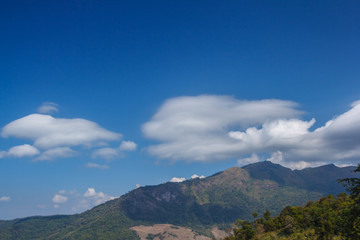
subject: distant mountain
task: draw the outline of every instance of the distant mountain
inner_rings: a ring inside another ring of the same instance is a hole
[[[155,186],[141,187],[130,192],[117,199],[105,203],[81,214],[66,216],[34,217],[4,221],[0,221],[0,239],[117,239],[137,239],[137,234],[128,228],[138,225],[169,224],[187,227],[209,236],[211,227],[215,225],[225,225],[233,223],[237,219],[252,219],[251,212],[263,213],[269,209],[273,216],[277,214],[287,205],[301,205],[310,200],[316,200],[323,196],[330,194],[337,194],[344,191],[343,185],[336,183],[338,179],[355,176],[352,172],[356,167],[339,168],[333,165],[328,165],[320,167],[293,171],[280,165],[269,162],[260,162],[242,167],[234,167],[222,172],[213,175],[204,179],[194,179],[179,183],[166,183]]]
[[[248,165],[242,168],[248,171],[251,177],[255,179],[266,180],[266,179],[274,181],[284,186],[292,186],[309,191],[313,191],[321,193],[325,195],[331,194],[335,195],[346,190],[344,188],[341,184],[338,184],[336,180],[348,177],[356,168],[352,166],[339,168],[332,164],[322,166],[313,168],[306,168],[302,170],[291,170],[280,165],[267,161],[263,162],[260,162]]]

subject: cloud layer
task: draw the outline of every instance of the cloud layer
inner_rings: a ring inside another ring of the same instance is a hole
[[[84,151],[92,151],[92,158],[112,159],[123,156],[122,151],[135,151],[137,146],[133,141],[122,141],[118,147],[110,147],[110,142],[120,142],[122,135],[105,129],[94,122],[84,119],[79,118],[73,119],[57,118],[44,114],[32,114],[13,121],[3,127],[0,134],[4,138],[12,137],[22,139],[26,141],[33,141],[32,145],[26,144],[15,146],[6,151],[0,151],[0,158],[11,157],[21,158],[24,157],[35,157],[34,161],[46,161],[58,158],[67,158],[76,156],[80,154]],[[57,104],[53,103],[45,103],[37,109],[39,112],[46,113],[57,112]],[[95,167],[93,164],[87,167]]]
[[[174,98],[165,102],[151,120],[143,125],[142,129],[145,136],[161,143],[148,147],[149,153],[161,159],[196,161],[209,161],[233,158],[239,158],[239,165],[261,160],[257,154],[267,155],[275,161],[294,166],[302,162],[298,167],[314,165],[327,162],[344,163],[355,163],[360,158],[360,102],[353,103],[350,110],[327,122],[324,126],[313,131],[309,130],[315,123],[314,119],[307,121],[298,118],[303,113],[296,109],[297,104],[291,101],[273,100],[251,101],[241,101],[231,97],[202,95],[203,96]],[[275,154],[281,154],[281,158],[274,158]]]
[[[49,115],[39,114],[32,114],[16,120],[3,127],[1,134],[2,137],[13,137],[27,139],[34,141],[34,146],[45,149],[63,146],[76,146],[80,145],[87,146],[93,146],[95,143],[103,141],[112,141],[121,139],[121,135],[104,129],[94,122],[83,119],[73,119],[55,118]]]

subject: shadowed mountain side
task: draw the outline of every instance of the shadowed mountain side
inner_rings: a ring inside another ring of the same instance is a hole
[[[267,161],[246,165],[243,169],[247,170],[252,178],[263,180],[266,179],[274,181],[282,185],[300,188],[310,191],[320,192],[326,195],[331,194],[335,195],[346,190],[342,185],[337,183],[338,179],[346,178],[350,174],[357,168],[352,166],[340,168],[332,164],[322,166],[313,168],[307,168],[300,170],[293,170],[284,167],[278,164],[275,164]]]

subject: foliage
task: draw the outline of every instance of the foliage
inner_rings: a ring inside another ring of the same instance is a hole
[[[360,239],[360,178],[346,178],[340,180],[346,187],[350,194],[350,196],[345,193],[338,194],[336,199],[332,194],[315,202],[309,201],[304,207],[294,207],[288,206],[283,209],[279,215],[271,218],[270,211],[266,211],[262,217],[251,222],[238,220],[235,225],[231,234],[223,240],[238,240],[242,239],[246,240],[269,239],[317,239],[321,240],[340,239]],[[360,172],[360,163],[359,165],[355,172]],[[255,219],[258,215],[254,213],[253,215]]]

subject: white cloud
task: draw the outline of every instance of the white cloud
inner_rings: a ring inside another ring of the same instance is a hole
[[[97,205],[113,199],[115,199],[115,197],[107,195],[102,192],[96,192],[94,188],[88,188],[88,190],[84,193],[84,197],[89,198],[87,199],[91,199],[96,202],[94,203]]]
[[[142,186],[140,184],[136,184],[136,188],[140,188]]]
[[[294,108],[298,107],[294,102],[277,100],[249,101],[241,101],[230,97],[218,96],[198,96],[196,97],[181,97],[171,99],[165,102],[151,120],[143,125],[142,129],[145,136],[161,142],[147,148],[149,153],[161,159],[195,161],[209,161],[233,158],[239,158],[238,163],[242,164],[259,161],[258,154],[268,154],[281,152],[281,164],[297,168],[301,168],[330,162],[339,163],[356,163],[360,157],[360,101],[353,103],[351,109],[329,121],[322,127],[311,132],[310,128],[316,123],[314,119],[307,121],[296,118],[302,113]]]
[[[31,140],[33,141],[33,146],[26,144],[12,148],[10,152],[0,151],[0,158],[4,158],[8,156],[15,157],[32,157],[36,155],[41,154],[35,161],[42,160],[51,160],[55,158],[65,158],[72,157],[76,154],[80,154],[85,151],[89,151],[95,147],[103,147],[94,151],[92,155],[93,158],[98,158],[111,159],[124,156],[123,151],[132,151],[136,149],[137,145],[131,141],[122,141],[119,147],[104,147],[109,146],[109,142],[115,141],[117,142],[121,140],[122,136],[121,134],[109,131],[103,128],[96,123],[91,121],[79,118],[75,119],[55,118],[49,115],[43,114],[32,114],[11,122],[2,128],[1,135],[4,138],[12,137]],[[47,103],[43,106],[53,108],[56,105]],[[43,112],[46,110],[38,108]]]
[[[56,112],[58,112],[58,104],[51,102],[44,102],[38,109],[37,111],[40,113],[45,114],[50,114]]]
[[[170,182],[179,183],[185,181],[186,181],[186,179],[182,177],[181,178],[173,177],[170,181]]]
[[[50,149],[44,152],[38,157],[34,160],[37,161],[45,161],[52,160],[56,158],[68,158],[74,156],[76,153],[77,152],[68,147],[60,147],[56,148]]]
[[[243,166],[249,164],[259,162],[260,160],[257,154],[253,153],[250,157],[238,159],[237,161],[237,165],[239,166]]]
[[[195,179],[198,178],[202,179],[206,177],[202,175],[200,176],[196,174],[193,174],[191,177],[191,179]]]
[[[70,212],[77,213],[82,212],[102,203],[103,203],[109,200],[115,199],[115,197],[106,194],[102,192],[96,192],[94,188],[88,188],[84,193],[80,194],[76,189],[70,190],[61,190],[57,192],[54,196],[52,200],[53,206],[55,208],[62,208],[62,212]]]
[[[55,118],[49,115],[37,114],[32,114],[16,120],[3,127],[1,134],[2,137],[13,137],[33,140],[36,147],[44,149],[69,146],[77,146],[81,145],[86,146],[91,146],[104,141],[112,141],[121,139],[121,135],[117,133],[111,132],[101,127],[94,122],[83,119],[71,119]]]
[[[295,109],[296,103],[289,101],[273,100],[251,101],[241,101],[231,97],[223,96],[213,96],[204,95],[195,97],[181,97],[171,99],[165,102],[151,120],[142,126],[142,130],[146,137],[162,142],[160,144],[151,146],[148,149],[149,153],[163,159],[179,160],[184,159],[190,161],[206,161],[220,159],[224,159],[238,156],[238,148],[235,143],[234,139],[229,137],[228,133],[231,129],[244,128],[251,125],[256,126],[266,121],[282,118],[298,116],[302,113]]]
[[[0,198],[0,202],[7,202],[11,200],[11,198],[7,196],[3,196],[1,197]]]
[[[40,152],[37,148],[28,144],[24,144],[24,145],[15,146],[11,148],[7,151],[0,151],[0,158],[11,157],[21,158],[24,157],[32,157],[39,154]]]
[[[86,165],[87,168],[91,168],[104,169],[109,169],[109,166],[107,165],[102,165],[95,163],[88,162]]]
[[[123,151],[132,151],[136,150],[137,146],[137,144],[131,141],[122,141],[120,145],[119,149]]]
[[[136,150],[137,145],[134,142],[130,141],[122,141],[119,147],[120,148],[114,148],[106,147],[95,150],[92,155],[92,158],[101,158],[109,160],[112,159],[120,157],[123,157],[124,155],[122,151],[132,151]]]
[[[88,189],[84,194],[85,197],[93,197],[97,195],[97,194],[94,188],[88,188]]]
[[[101,158],[108,159],[113,159],[119,156],[119,153],[117,149],[109,148],[102,148],[94,151],[92,155],[92,158]]]
[[[64,196],[60,194],[55,194],[52,200],[54,203],[64,203],[68,201],[68,197]]]
[[[39,154],[40,153],[38,149],[28,144],[24,144],[24,145],[15,146],[9,149],[9,150],[6,154],[6,156],[13,157],[21,158],[24,157],[32,157]]]

